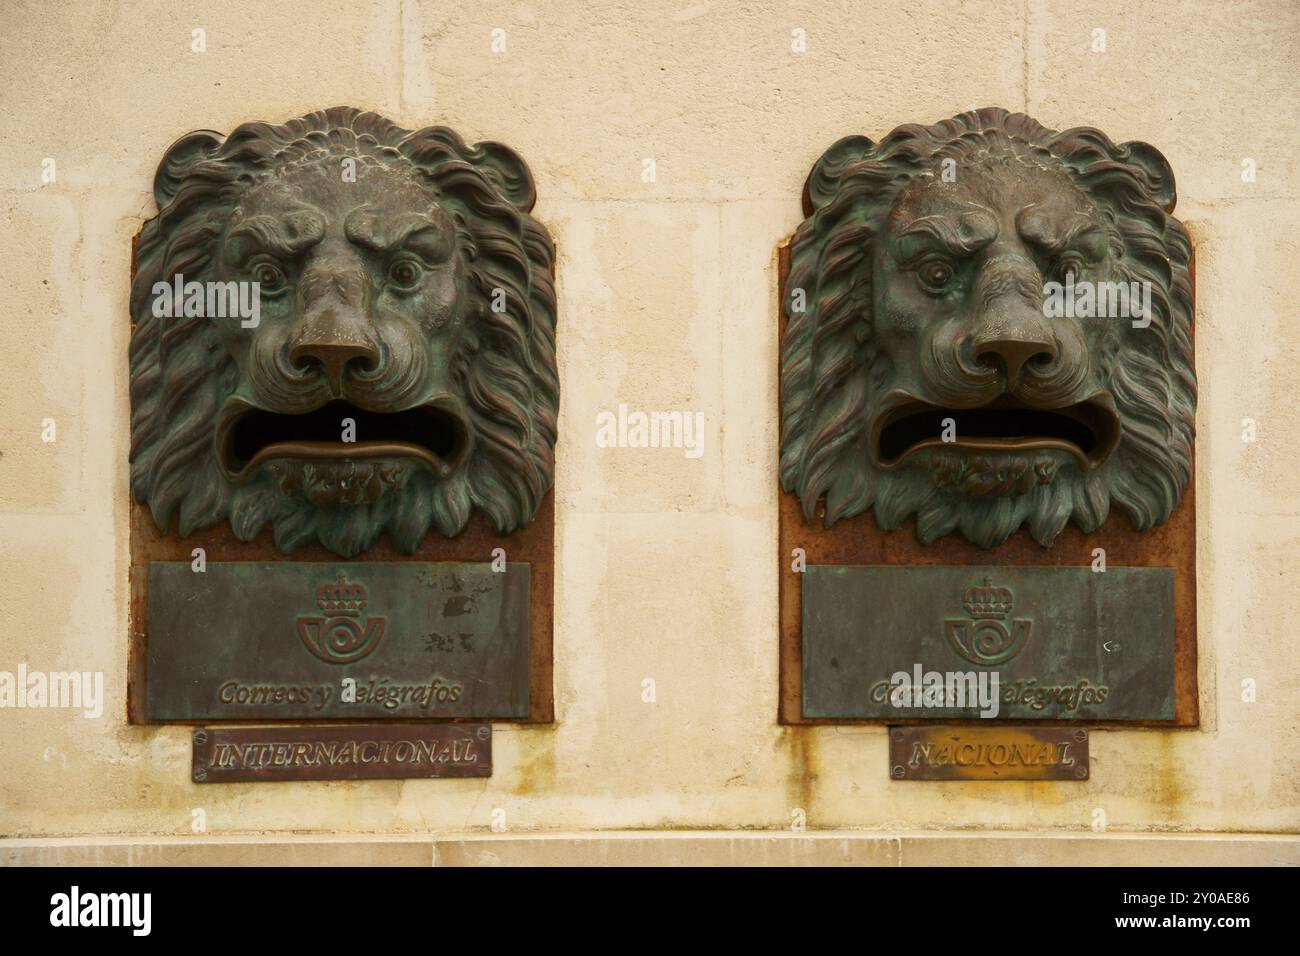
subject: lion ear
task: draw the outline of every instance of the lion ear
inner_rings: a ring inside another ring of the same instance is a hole
[[[476,144],[473,151],[477,156],[475,163],[519,210],[525,213],[531,212],[536,199],[536,192],[532,175],[524,161],[514,150],[498,142],[487,141]]]
[[[193,164],[205,159],[218,149],[224,140],[222,136],[214,131],[200,130],[186,134],[170,146],[160,163],[154,179],[154,194],[157,205],[160,210],[174,197],[185,175]]]
[[[1121,156],[1126,155],[1128,162],[1143,172],[1152,198],[1168,213],[1172,212],[1176,203],[1176,188],[1174,174],[1172,168],[1161,152],[1149,144],[1141,141],[1131,141],[1120,146]]]
[[[814,165],[806,181],[803,200],[805,216],[809,216],[832,199],[837,191],[844,172],[852,165],[860,161],[875,148],[875,143],[865,136],[851,135],[841,139],[827,149]]]

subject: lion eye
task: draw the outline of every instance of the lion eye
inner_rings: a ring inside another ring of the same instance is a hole
[[[405,288],[410,288],[420,279],[420,268],[413,260],[403,259],[393,263],[389,270],[389,278],[395,285]]]
[[[922,265],[918,271],[918,276],[922,285],[928,290],[936,292],[944,289],[951,281],[955,274],[954,269],[948,263],[940,261],[934,261]]]
[[[258,283],[260,292],[267,293],[272,293],[278,290],[286,281],[283,272],[273,264],[268,262],[263,262],[255,265],[252,271],[252,278]]]

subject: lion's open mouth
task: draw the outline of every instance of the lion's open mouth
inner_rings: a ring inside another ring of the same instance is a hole
[[[432,403],[405,410],[387,413],[364,409],[346,401],[333,401],[309,412],[298,414],[275,413],[233,399],[224,410],[216,438],[221,467],[233,481],[245,477],[263,461],[276,458],[315,459],[356,459],[398,455],[425,459],[440,477],[450,473],[462,462],[470,443],[470,429],[462,413],[450,403]]]
[[[937,447],[983,452],[1058,449],[1072,453],[1083,468],[1095,468],[1107,459],[1118,443],[1120,424],[1110,395],[1102,394],[1083,402],[1060,408],[1037,408],[1010,396],[1002,396],[987,405],[971,408],[948,408],[906,399],[884,413],[875,425],[872,444],[877,462],[883,469],[893,467],[918,450]]]

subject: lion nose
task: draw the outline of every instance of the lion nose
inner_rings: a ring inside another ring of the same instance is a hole
[[[380,348],[370,324],[361,314],[348,314],[351,310],[333,306],[323,308],[306,318],[290,343],[289,358],[293,365],[302,368],[317,365],[330,383],[335,393],[340,393],[345,374],[353,368],[364,370],[374,369],[380,359]]]
[[[978,341],[974,348],[976,360],[988,366],[999,365],[1003,368],[1009,385],[1018,381],[1024,367],[1031,362],[1046,365],[1055,360],[1057,352],[1054,342],[1045,337],[1023,337],[1012,335],[996,335]]]
[[[1007,296],[996,302],[983,318],[982,328],[976,333],[972,342],[972,351],[976,361],[988,367],[1000,366],[1005,375],[1008,389],[1014,387],[1026,366],[1030,364],[1049,365],[1056,360],[1058,352],[1055,340],[1038,311],[1028,303],[1017,301],[1018,297]]]

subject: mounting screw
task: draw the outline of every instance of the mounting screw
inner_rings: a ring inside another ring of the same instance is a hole
[[[201,768],[195,768],[193,772],[193,777],[195,781],[202,781],[206,779],[206,769],[199,767]]]
[[[478,729],[477,734],[480,740],[485,740],[490,736],[491,730],[490,726],[483,726]]]
[[[1084,742],[1087,738],[1087,732],[1083,730],[1079,730],[1074,734],[1076,741],[1080,742]]]
[[[194,732],[193,737],[193,744],[201,746],[207,742],[207,735],[205,730],[199,729]]]
[[[1088,776],[1088,769],[1082,765],[1075,768],[1075,775],[1077,779],[1086,779]]]
[[[899,729],[894,729],[892,732],[892,736],[894,740],[898,741],[902,741],[904,738],[904,732]]]
[[[892,770],[892,776],[896,779],[903,779],[905,776],[905,768],[900,765],[895,765]]]

